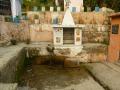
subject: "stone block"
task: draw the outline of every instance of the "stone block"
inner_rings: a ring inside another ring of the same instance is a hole
[[[54,11],[54,7],[50,7],[50,12],[53,12]]]
[[[6,84],[0,83],[0,90],[17,90],[17,84],[16,83],[14,84],[10,83],[12,84]]]
[[[55,49],[54,51],[55,55],[59,55],[57,56],[64,55],[62,56],[70,55],[71,51],[69,48],[65,48],[67,49]]]
[[[106,61],[107,58],[105,54],[101,53],[92,53],[90,59],[91,61],[89,62],[99,62]]]
[[[44,64],[48,64],[49,62],[50,56],[38,56],[40,57],[36,57],[34,60],[34,64],[40,65]]]
[[[79,67],[79,61],[75,58],[66,58],[64,62],[64,67],[71,68]]]
[[[35,20],[35,24],[39,24],[39,19],[35,19],[34,22]]]
[[[82,7],[84,6],[80,7],[80,12],[84,12],[84,7]]]
[[[45,12],[45,7],[42,7],[41,11],[44,12]]]
[[[60,12],[61,11],[61,7],[57,7],[57,11]]]

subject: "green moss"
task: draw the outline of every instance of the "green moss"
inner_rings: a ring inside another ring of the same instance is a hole
[[[17,82],[19,82],[19,78],[20,78],[22,71],[23,73],[24,67],[24,62],[22,60],[19,64],[19,66],[17,67],[15,80]]]
[[[27,66],[31,64],[31,59],[26,58],[20,61],[16,71],[16,74],[15,81],[19,83],[20,82],[20,78],[22,74],[23,74],[26,69]]]
[[[102,44],[109,45],[109,41],[105,39],[104,39],[102,43]]]

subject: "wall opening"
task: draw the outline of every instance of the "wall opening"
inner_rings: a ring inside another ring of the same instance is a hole
[[[63,44],[74,44],[74,28],[63,28]]]

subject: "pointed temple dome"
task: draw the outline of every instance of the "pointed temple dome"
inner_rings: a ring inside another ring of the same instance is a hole
[[[67,9],[64,16],[62,24],[62,26],[75,26],[75,24],[71,13],[69,9]]]

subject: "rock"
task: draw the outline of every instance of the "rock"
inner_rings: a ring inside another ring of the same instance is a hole
[[[89,58],[90,58],[89,54],[86,52],[88,51],[82,50],[83,51],[79,53],[76,57],[78,61],[83,63],[88,62],[89,62]]]
[[[106,61],[107,57],[105,54],[101,53],[92,53],[90,56],[90,62],[99,62]]]

